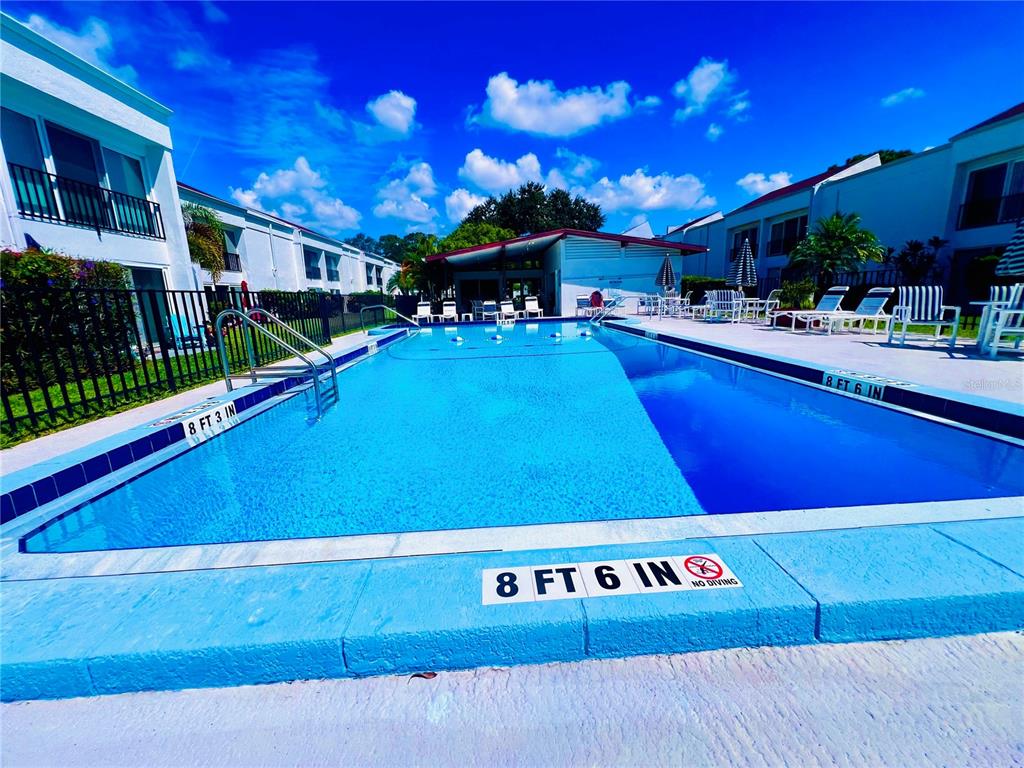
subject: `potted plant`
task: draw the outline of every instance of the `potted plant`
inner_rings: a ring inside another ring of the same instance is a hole
[[[809,277],[796,281],[785,281],[781,283],[779,298],[780,303],[779,310],[783,311],[788,310],[811,309],[814,305],[814,283]],[[782,326],[792,326],[793,320],[789,317],[781,317],[777,323]]]

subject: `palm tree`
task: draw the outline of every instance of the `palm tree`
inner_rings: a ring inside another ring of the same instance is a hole
[[[225,235],[224,225],[214,211],[196,203],[186,202],[181,205],[190,259],[211,274],[214,285],[216,285],[224,269]]]
[[[852,271],[869,261],[881,261],[885,254],[885,249],[872,232],[860,226],[860,216],[854,213],[844,214],[837,211],[833,215],[818,219],[812,231],[794,249],[790,255],[789,266],[814,277],[819,289],[823,286],[828,276],[839,272]]]

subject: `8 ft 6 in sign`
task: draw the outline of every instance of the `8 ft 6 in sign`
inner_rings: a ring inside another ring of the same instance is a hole
[[[661,592],[743,587],[742,583],[716,554],[686,556],[668,556],[629,560],[617,560],[487,569],[482,571],[482,601],[485,605]]]

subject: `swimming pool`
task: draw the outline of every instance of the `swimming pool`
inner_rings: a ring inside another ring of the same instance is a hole
[[[22,546],[27,552],[66,552],[563,522],[643,518],[1024,495],[1024,448],[617,332],[576,323],[520,322],[510,329],[481,325],[430,328],[390,346],[340,375],[341,400],[316,423],[307,422],[304,398],[299,395],[48,523],[27,537]]]

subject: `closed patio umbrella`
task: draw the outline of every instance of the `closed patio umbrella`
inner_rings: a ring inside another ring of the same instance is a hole
[[[727,285],[739,287],[740,288],[757,286],[757,274],[749,238],[744,240],[740,253],[732,263],[726,282]]]
[[[662,288],[667,292],[674,289],[676,281],[672,264],[670,257],[666,254],[656,279],[656,285]]]
[[[1018,223],[1014,234],[1006,250],[1003,254],[995,269],[995,275],[1001,276],[1024,275],[1024,219],[1020,219]]]

